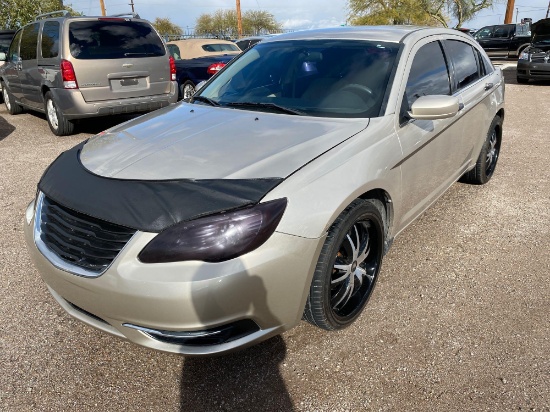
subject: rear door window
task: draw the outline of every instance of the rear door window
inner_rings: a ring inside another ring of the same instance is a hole
[[[27,26],[23,29],[23,33],[21,39],[20,54],[21,60],[32,60],[37,58],[37,46],[39,27],[40,23],[37,23]]]
[[[510,35],[510,26],[497,26],[495,29],[493,36],[495,38],[508,38]]]
[[[69,26],[69,38],[71,55],[77,59],[112,59],[148,57],[165,55],[164,44],[158,35],[150,25],[143,22],[110,19],[108,20],[92,20],[71,22]]]
[[[59,50],[59,34],[60,26],[59,22],[55,21],[45,21],[42,32],[41,48],[42,58],[54,58],[58,56]]]
[[[457,90],[462,89],[478,80],[480,75],[473,47],[470,45],[461,41],[453,40],[445,40],[444,42],[446,51],[453,64]]]

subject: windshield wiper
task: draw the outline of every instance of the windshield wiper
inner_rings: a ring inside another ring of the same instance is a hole
[[[220,106],[220,103],[209,98],[202,96],[193,96],[192,98],[192,102],[197,101],[204,102],[209,104],[212,106]]]
[[[278,111],[282,113],[296,115],[304,115],[304,112],[294,109],[289,108],[273,103],[248,102],[247,102],[232,102],[225,105],[232,107],[243,107],[258,108],[269,109]]]

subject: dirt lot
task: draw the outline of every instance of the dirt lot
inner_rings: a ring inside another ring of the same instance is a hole
[[[351,327],[339,333],[326,333],[304,323],[286,334],[234,355],[208,359],[191,359],[140,348],[97,331],[68,317],[52,298],[28,258],[22,234],[23,213],[43,170],[59,153],[111,124],[94,120],[80,127],[85,133],[66,138],[53,137],[43,116],[28,114],[9,116],[2,105],[0,120],[0,411],[61,410],[240,411],[466,410],[471,411],[550,410],[550,170],[550,84],[516,85],[514,68],[507,68],[507,109],[501,158],[492,182],[482,188],[456,184],[426,214],[397,238],[383,265],[381,279],[365,314]]]

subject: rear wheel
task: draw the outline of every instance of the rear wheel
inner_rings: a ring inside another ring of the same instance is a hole
[[[196,89],[194,83],[190,81],[185,81],[180,87],[180,95],[181,99],[188,99],[192,97],[195,93]]]
[[[316,326],[328,330],[342,329],[352,323],[360,314],[369,300],[376,283],[381,266],[384,247],[384,223],[385,211],[381,202],[377,200],[367,200],[357,199],[343,211],[330,228],[319,258],[304,311],[304,319]]]
[[[19,114],[23,112],[23,107],[16,103],[14,98],[8,90],[4,82],[2,82],[2,95],[7,111],[12,115],[14,115]]]
[[[60,136],[64,136],[68,135],[73,134],[74,130],[74,123],[66,119],[58,108],[53,98],[52,93],[48,91],[45,96],[45,110],[47,119],[51,130],[55,135]]]
[[[472,170],[463,175],[460,181],[465,183],[481,185],[487,183],[491,178],[495,170],[500,152],[502,131],[502,120],[499,116],[495,116],[491,125],[475,166]]]

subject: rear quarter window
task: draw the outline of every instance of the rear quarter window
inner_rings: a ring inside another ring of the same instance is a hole
[[[111,59],[148,57],[165,55],[165,50],[163,42],[155,31],[150,25],[143,22],[120,20],[94,20],[71,22],[69,26],[69,38],[71,55],[78,59]]]

